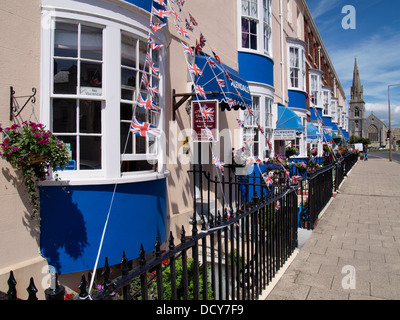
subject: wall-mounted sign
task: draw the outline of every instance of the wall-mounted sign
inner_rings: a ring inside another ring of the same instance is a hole
[[[296,130],[275,130],[274,135],[274,139],[277,140],[292,140],[296,139]]]
[[[219,121],[218,104],[218,100],[208,100],[206,101],[192,101],[191,116],[192,122],[193,138],[192,136],[193,142],[211,142],[208,129],[211,131],[213,141],[218,141],[219,126],[218,125]]]

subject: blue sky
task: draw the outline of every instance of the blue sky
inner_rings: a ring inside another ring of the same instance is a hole
[[[364,99],[366,103],[367,117],[372,111],[388,126],[388,84],[400,84],[400,0],[305,0],[308,6],[339,78],[346,95],[346,107],[350,99],[350,89],[352,82],[354,62],[356,56],[362,84],[364,88]],[[400,86],[390,88],[391,116],[392,128],[400,128]],[[355,29],[343,29],[342,20],[346,17],[346,13],[342,13],[342,8],[347,5],[354,6],[356,21]]]

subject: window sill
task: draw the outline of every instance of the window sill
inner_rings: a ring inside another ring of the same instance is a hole
[[[134,174],[124,175],[119,178],[108,178],[100,177],[76,179],[60,179],[59,181],[51,180],[47,180],[39,182],[39,186],[62,186],[77,185],[75,186],[84,185],[100,185],[115,184],[134,183],[162,179],[169,177],[170,172],[167,170],[162,173],[155,172],[149,173],[138,173]]]

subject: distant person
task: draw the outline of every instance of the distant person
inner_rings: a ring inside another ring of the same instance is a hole
[[[363,147],[364,161],[367,161],[368,159],[368,152],[367,154],[368,149],[366,144],[364,144]]]

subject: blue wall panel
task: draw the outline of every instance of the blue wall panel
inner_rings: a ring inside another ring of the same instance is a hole
[[[64,188],[57,186],[46,186],[40,188],[41,206],[41,228],[40,247],[43,256],[48,259],[49,264],[55,267],[58,273],[69,273],[93,269],[97,255],[104,226],[114,190],[114,184],[109,185],[77,186],[68,186]],[[120,262],[124,250],[128,259],[134,259],[138,257],[141,243],[147,253],[153,251],[156,237],[159,237],[161,242],[165,242],[167,235],[166,198],[166,179],[144,182],[121,184],[117,186],[99,262],[99,267],[103,266],[106,255],[111,266]]]
[[[250,53],[240,52],[238,53],[239,69],[239,74],[244,80],[248,81],[252,81],[269,85],[274,87],[273,76],[273,60],[265,56]]]
[[[306,92],[294,90],[288,90],[289,104],[288,103],[289,108],[294,108],[307,109],[306,100],[307,96]]]

